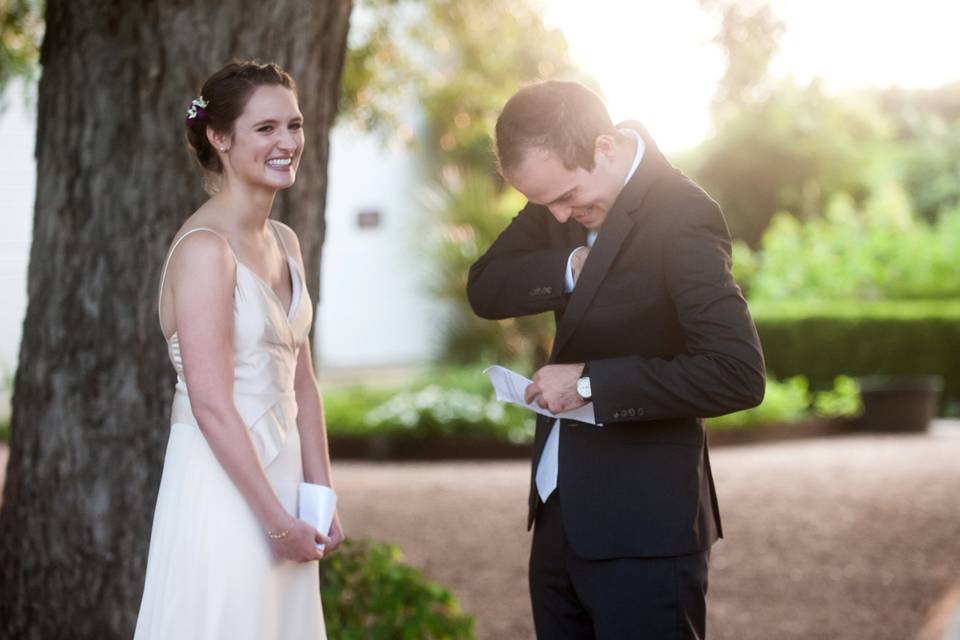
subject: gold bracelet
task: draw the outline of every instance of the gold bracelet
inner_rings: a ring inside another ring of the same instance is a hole
[[[287,537],[291,530],[287,529],[279,532],[275,532],[267,531],[269,537],[274,540],[279,540]]]

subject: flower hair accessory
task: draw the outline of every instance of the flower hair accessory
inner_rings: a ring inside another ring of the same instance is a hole
[[[205,109],[209,103],[202,96],[196,97],[198,98],[193,99],[187,111],[187,120],[192,122],[193,120],[198,119],[202,121],[206,119],[207,113]]]

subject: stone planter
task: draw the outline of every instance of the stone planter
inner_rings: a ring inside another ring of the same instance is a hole
[[[765,444],[773,442],[834,436],[850,434],[856,428],[855,420],[847,418],[812,418],[796,422],[767,424],[762,426],[745,427],[707,428],[709,446],[713,448],[717,447],[759,444]]]
[[[501,441],[460,438],[432,438],[422,439],[407,437],[393,437],[380,435],[367,438],[344,436],[330,436],[329,441],[331,458],[343,460],[349,459],[405,461],[450,460],[476,460],[525,459],[531,456],[531,445],[510,443]]]
[[[861,428],[868,431],[891,432],[925,431],[931,421],[936,415],[940,397],[943,389],[943,379],[937,376],[919,376],[911,377],[889,376],[858,377],[864,411],[859,423]]]

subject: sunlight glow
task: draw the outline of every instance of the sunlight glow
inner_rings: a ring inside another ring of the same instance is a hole
[[[726,64],[720,51],[711,41],[716,29],[715,18],[700,9],[697,0],[651,2],[612,0],[545,0],[546,25],[563,30],[574,61],[599,82],[614,121],[632,118],[641,119],[664,150],[675,151],[692,147],[710,134],[709,103]],[[833,91],[869,86],[932,87],[960,79],[955,32],[960,20],[960,5],[939,0],[916,0],[879,3],[866,0],[775,0],[770,4],[787,26],[778,56],[773,61],[771,72],[778,77],[790,75],[803,83],[820,76]]]

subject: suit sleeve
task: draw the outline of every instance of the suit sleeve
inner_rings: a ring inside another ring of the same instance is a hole
[[[570,247],[550,248],[548,237],[549,212],[542,207],[528,204],[513,220],[488,249],[470,268],[467,286],[467,295],[472,308],[478,316],[489,319],[500,319],[534,314],[561,309],[565,303],[564,290],[564,274],[570,251]]]
[[[765,369],[758,336],[744,299],[732,276],[730,238],[719,207],[704,196],[690,211],[680,215],[662,255],[666,284],[685,337],[686,351],[668,359],[631,356],[589,361],[595,415],[599,423],[717,416],[758,405],[764,399]]]

